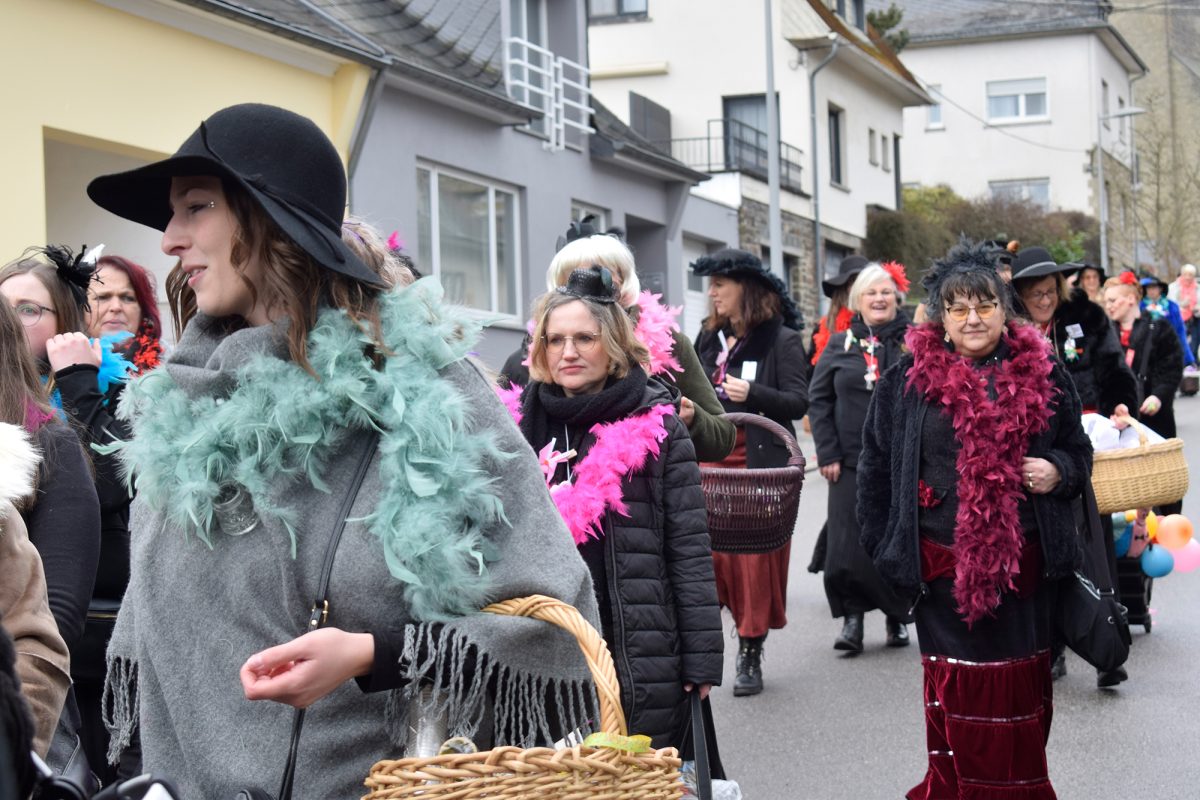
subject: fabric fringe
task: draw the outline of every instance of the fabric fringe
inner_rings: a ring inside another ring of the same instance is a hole
[[[448,736],[475,737],[489,705],[493,715],[494,745],[512,745],[524,748],[552,743],[579,727],[586,731],[598,725],[599,706],[591,681],[571,681],[531,674],[504,665],[472,645],[467,635],[450,626],[408,625],[400,661],[407,686],[389,694],[385,719],[389,735],[397,748],[406,748],[411,732],[408,721],[414,703],[423,715],[446,714]],[[495,697],[488,696],[489,686],[497,687]],[[468,659],[474,659],[474,670],[467,670]],[[552,709],[557,719],[547,712]]]
[[[122,752],[130,746],[138,721],[137,663],[127,658],[110,656],[107,660],[107,673],[103,690],[101,711],[103,723],[110,733],[110,741],[107,756],[109,763],[115,765],[119,762]]]

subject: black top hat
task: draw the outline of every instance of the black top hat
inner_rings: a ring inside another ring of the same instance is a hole
[[[822,281],[822,290],[826,297],[832,298],[837,289],[853,279],[870,263],[868,259],[860,255],[852,255],[842,259],[838,266],[837,274]]]
[[[607,305],[616,302],[618,293],[613,283],[612,274],[608,269],[598,265],[593,265],[587,268],[576,269],[571,272],[565,285],[555,288],[558,293],[592,301]]]
[[[321,266],[378,287],[384,282],[341,242],[341,226],[346,200],[346,175],[339,155],[327,136],[310,119],[275,106],[247,103],[224,108],[206,119],[172,157],[137,169],[96,178],[88,186],[88,195],[100,206],[124,218],[164,231],[171,218],[168,196],[172,176],[216,176],[243,189],[288,236]]]
[[[1029,247],[1021,250],[1013,261],[1012,270],[1012,277],[1014,281],[1024,279],[1041,277],[1052,274],[1073,272],[1078,266],[1070,263],[1059,265],[1046,249],[1041,247]]]
[[[792,300],[786,286],[780,277],[771,272],[759,258],[748,252],[739,249],[727,248],[697,259],[691,266],[697,276],[726,276],[753,279],[764,283],[780,297],[783,320],[786,326],[795,330],[801,330],[803,326],[802,316]]]

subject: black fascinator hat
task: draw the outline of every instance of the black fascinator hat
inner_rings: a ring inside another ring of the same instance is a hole
[[[780,298],[784,325],[795,330],[803,330],[803,317],[791,298],[787,288],[781,278],[770,271],[759,258],[746,251],[731,248],[727,248],[699,258],[691,266],[697,276],[729,276],[739,280],[756,280],[764,284]]]
[[[570,274],[565,285],[555,288],[557,293],[566,295],[607,305],[617,302],[617,291],[614,285],[611,271],[596,264],[590,267],[577,269]]]
[[[224,108],[205,120],[172,157],[131,171],[97,177],[86,188],[91,200],[118,216],[164,231],[172,215],[168,203],[171,178],[189,176],[214,176],[243,190],[294,243],[325,268],[378,287],[382,279],[358,259],[340,239],[347,194],[346,175],[337,149],[313,121],[296,113],[270,105],[247,103]]]
[[[960,292],[983,297],[994,293],[994,298],[1005,311],[1006,317],[1011,318],[1013,314],[1013,294],[1010,288],[999,276],[996,265],[996,252],[991,242],[976,243],[964,237],[943,258],[935,260],[922,279],[922,285],[927,293],[927,308],[931,319],[940,322],[943,307],[947,301]]]
[[[34,252],[44,255],[56,269],[57,276],[68,289],[76,303],[84,312],[90,311],[88,296],[88,288],[95,277],[96,263],[103,245],[89,251],[85,245],[77,255],[69,247],[58,245],[48,245],[44,247],[34,248]]]

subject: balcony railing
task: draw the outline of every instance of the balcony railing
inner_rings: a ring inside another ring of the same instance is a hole
[[[726,172],[743,172],[765,181],[768,173],[768,138],[766,133],[734,119],[717,119],[707,122],[708,135],[704,137],[683,138],[653,143],[657,148],[692,168],[711,173]],[[801,181],[803,151],[782,141],[780,147],[780,183],[782,188],[798,193],[804,193]]]
[[[545,115],[529,127],[547,138],[546,148],[557,151],[564,149],[571,134],[593,133],[589,121],[592,114],[588,68],[520,38],[510,38],[507,43],[506,85],[509,96],[524,104],[540,110]]]

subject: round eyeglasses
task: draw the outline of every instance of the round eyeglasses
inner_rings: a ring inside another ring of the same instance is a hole
[[[21,302],[12,307],[24,327],[31,327],[37,324],[41,320],[43,313],[55,314],[55,310],[36,303],[28,302]]]

